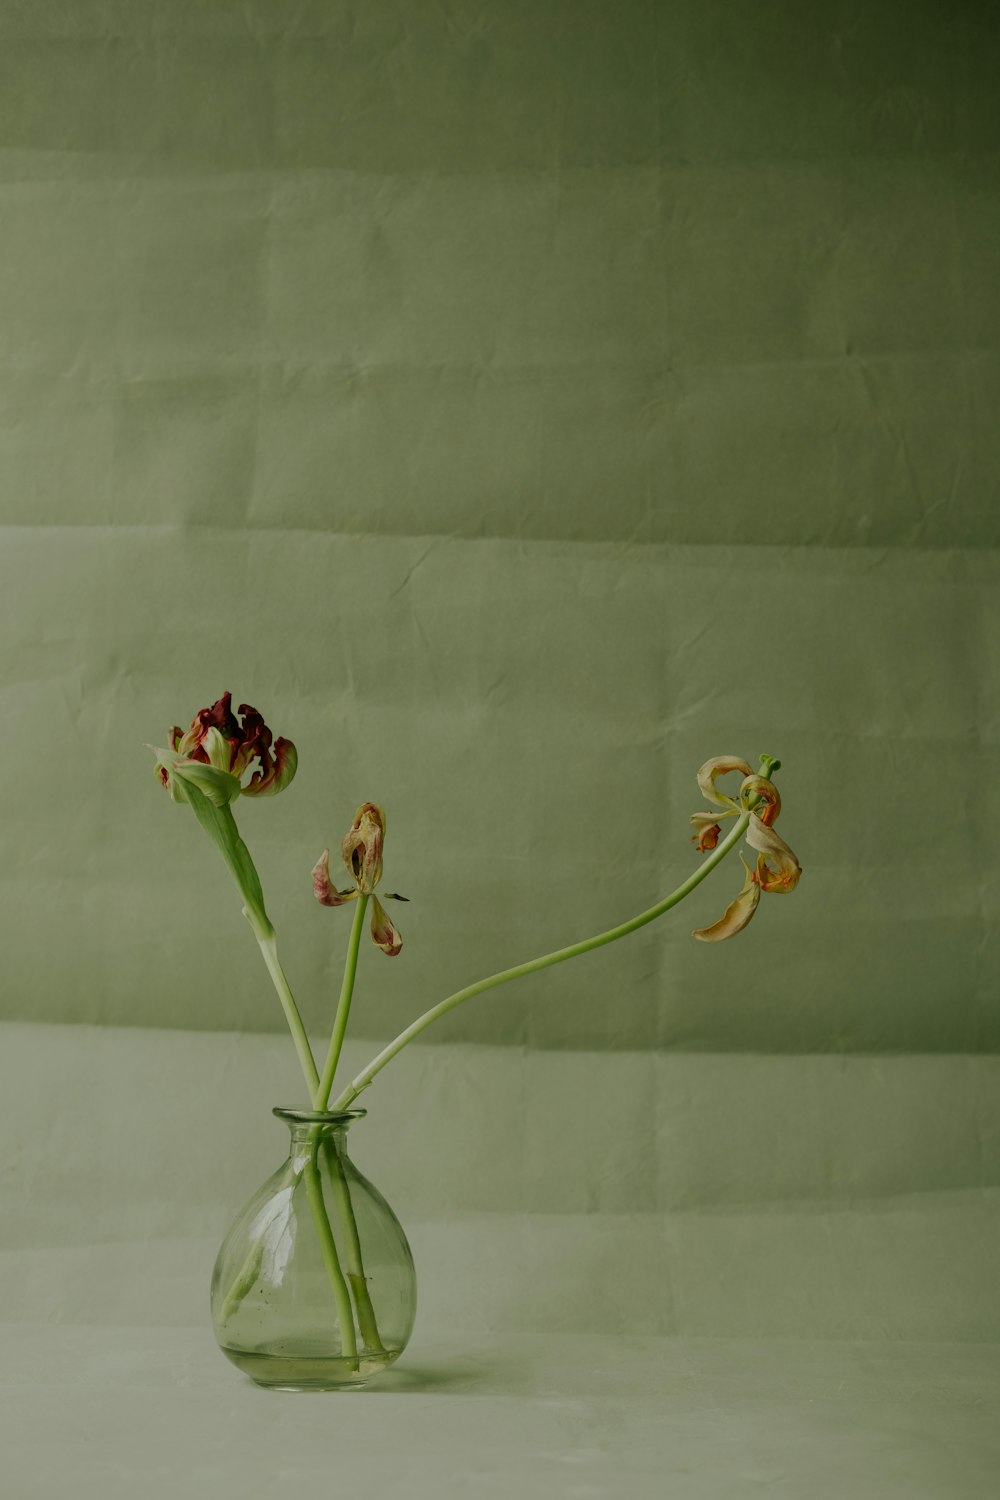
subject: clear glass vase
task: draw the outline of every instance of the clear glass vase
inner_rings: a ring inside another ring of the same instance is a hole
[[[222,1353],[261,1386],[293,1391],[348,1389],[362,1386],[400,1356],[412,1331],[416,1306],[416,1284],[412,1256],[401,1225],[380,1193],[358,1171],[346,1153],[348,1127],[366,1113],[362,1110],[320,1113],[277,1108],[272,1112],[290,1126],[291,1136],[289,1158],[263,1185],[237,1216],[219,1251],[212,1278],[211,1303],[213,1326]]]

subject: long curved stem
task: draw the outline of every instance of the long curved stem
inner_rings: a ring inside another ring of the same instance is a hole
[[[315,1062],[299,1011],[278,959],[274,929],[266,913],[260,879],[249,850],[240,835],[230,806],[217,807],[194,785],[184,784],[182,800],[188,802],[202,827],[219,850],[243,898],[243,912],[253,931],[284,1012],[311,1098],[319,1081]]]
[[[603,933],[523,963],[471,984],[443,1000],[419,1017],[375,1057],[337,1098],[331,1108],[335,1110],[345,1109],[372,1081],[377,1074],[411,1041],[436,1020],[463,1002],[505,983],[585,953],[623,937],[652,921],[669,910],[699,885],[739,842],[749,825],[750,813],[743,811],[729,834],[706,858],[695,872],[673,892],[650,909]]]
[[[297,1006],[278,958],[274,929],[268,921],[263,921],[245,906],[244,913],[251,925],[263,958],[283,1009],[309,1093],[311,1099],[319,1086],[319,1076],[312,1050]]]
[[[317,1078],[313,1086],[313,1110],[320,1111],[326,1110],[333,1081],[340,1056],[349,1016],[357,967],[359,949],[365,914],[369,899],[368,895],[360,894],[357,901],[349,942],[341,991],[322,1078]]]

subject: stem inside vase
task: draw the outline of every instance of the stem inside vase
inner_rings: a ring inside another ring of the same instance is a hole
[[[260,1384],[287,1389],[331,1389],[361,1384],[396,1359],[409,1335],[415,1310],[415,1283],[412,1260],[402,1229],[386,1203],[350,1162],[343,1143],[346,1127],[363,1112],[274,1111],[292,1127],[291,1157],[244,1211],[220,1252],[213,1291],[213,1312],[219,1344],[228,1357]]]

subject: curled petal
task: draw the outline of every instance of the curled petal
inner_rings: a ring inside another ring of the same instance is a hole
[[[239,712],[242,718],[241,741],[234,749],[232,769],[233,773],[241,777],[248,766],[255,757],[259,759],[261,768],[252,779],[251,784],[264,779],[271,769],[270,750],[272,742],[272,733],[257,710],[250,705],[240,704]]]
[[[232,769],[231,764],[232,758],[230,745],[217,728],[211,726],[207,731],[200,747],[209,765],[221,771],[229,773]]]
[[[325,850],[311,872],[313,891],[316,898],[321,904],[332,907],[341,905],[355,898],[359,894],[356,888],[341,892],[331,883],[329,871],[329,850]]]
[[[735,935],[744,929],[752,918],[759,902],[761,891],[753,873],[745,865],[746,875],[744,884],[739,894],[727,908],[722,918],[707,928],[694,930],[691,936],[704,941],[720,941]]]
[[[691,840],[701,853],[716,848],[721,832],[721,820],[735,815],[735,808],[720,813],[710,812],[698,812],[690,816],[690,820],[696,831]]]
[[[359,891],[370,896],[382,877],[382,853],[385,835],[385,817],[380,807],[374,803],[368,802],[358,808],[351,828],[342,843],[342,854],[345,865],[356,881]]]
[[[209,708],[201,711],[197,717],[206,732],[209,727],[217,727],[226,739],[239,739],[241,731],[239,723],[231,708],[232,694],[227,692]]]
[[[691,841],[701,853],[716,848],[721,832],[721,825],[716,821],[714,813],[692,814],[691,821],[697,832],[691,836]]]
[[[297,770],[297,749],[290,740],[279,737],[274,742],[272,755],[267,748],[258,748],[256,752],[260,760],[261,770],[255,771],[249,782],[242,790],[245,796],[274,795],[282,791],[289,785]],[[264,727],[269,742],[271,732]]]
[[[274,741],[275,774],[274,791],[278,792],[284,790],[292,780],[297,771],[298,758],[297,749],[291,741],[280,736]]]
[[[156,758],[154,772],[163,787],[175,802],[185,802],[189,800],[185,794],[183,782],[174,775],[174,768],[178,761],[176,753],[172,749],[163,749],[150,745],[146,747],[154,751]]]
[[[396,956],[401,951],[402,939],[377,897],[373,896],[371,902],[371,924],[370,929],[372,941],[388,956]]]
[[[760,819],[751,814],[746,836],[747,843],[758,852],[756,878],[763,891],[780,893],[791,891],[797,884],[801,874],[801,868],[794,853],[786,842]]]
[[[781,808],[781,801],[779,792],[773,781],[758,774],[753,774],[745,779],[741,785],[739,795],[741,807],[746,811],[752,810],[754,816],[767,826],[772,825],[776,820]]]
[[[172,747],[177,753],[190,756],[199,751],[203,735],[200,723],[197,718],[187,731],[179,735],[175,729],[171,742]]]
[[[734,799],[718,791],[715,786],[716,777],[738,769],[745,778],[752,774],[752,768],[741,758],[733,756],[719,756],[706,761],[700,768],[697,774],[698,785],[706,799],[718,805],[732,808],[737,806]]]
[[[185,800],[182,789],[178,795],[180,783],[176,782],[171,775],[170,768],[175,757],[170,751],[148,746],[154,750],[157,756],[154,771],[162,786],[169,792],[172,799],[176,801],[181,801]]]
[[[234,750],[240,742],[242,732],[238,721],[231,710],[231,693],[227,692],[210,707],[198,712],[185,735],[181,736],[174,748],[187,757],[206,762],[208,758],[203,748],[205,738],[210,729],[216,729]],[[224,769],[231,770],[231,765]]]

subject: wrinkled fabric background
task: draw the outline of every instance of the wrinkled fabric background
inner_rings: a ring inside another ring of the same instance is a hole
[[[714,753],[781,756],[782,829],[806,871],[793,897],[765,900],[747,933],[717,949],[690,940],[736,893],[735,861],[653,929],[460,1008],[377,1080],[353,1152],[405,1221],[421,1274],[421,1327],[838,1339],[996,1340],[1000,1157],[997,865],[1000,626],[1000,229],[997,17],[988,3],[752,4],[726,0],[147,4],[1,2],[0,15],[0,603],[3,623],[3,1299],[7,1319],[186,1325],[203,1318],[208,1269],[228,1218],[283,1154],[270,1106],[305,1102],[280,1012],[216,851],[153,781],[150,745],[229,688],[299,746],[301,771],[286,796],[235,808],[258,865],[290,978],[319,1047],[335,1002],[350,916],[313,903],[308,870],[369,797],[388,809],[386,887],[407,893],[398,960],[364,946],[347,1060],[353,1070],[423,1009],[475,977],[625,920],[686,878],[697,765]]]

